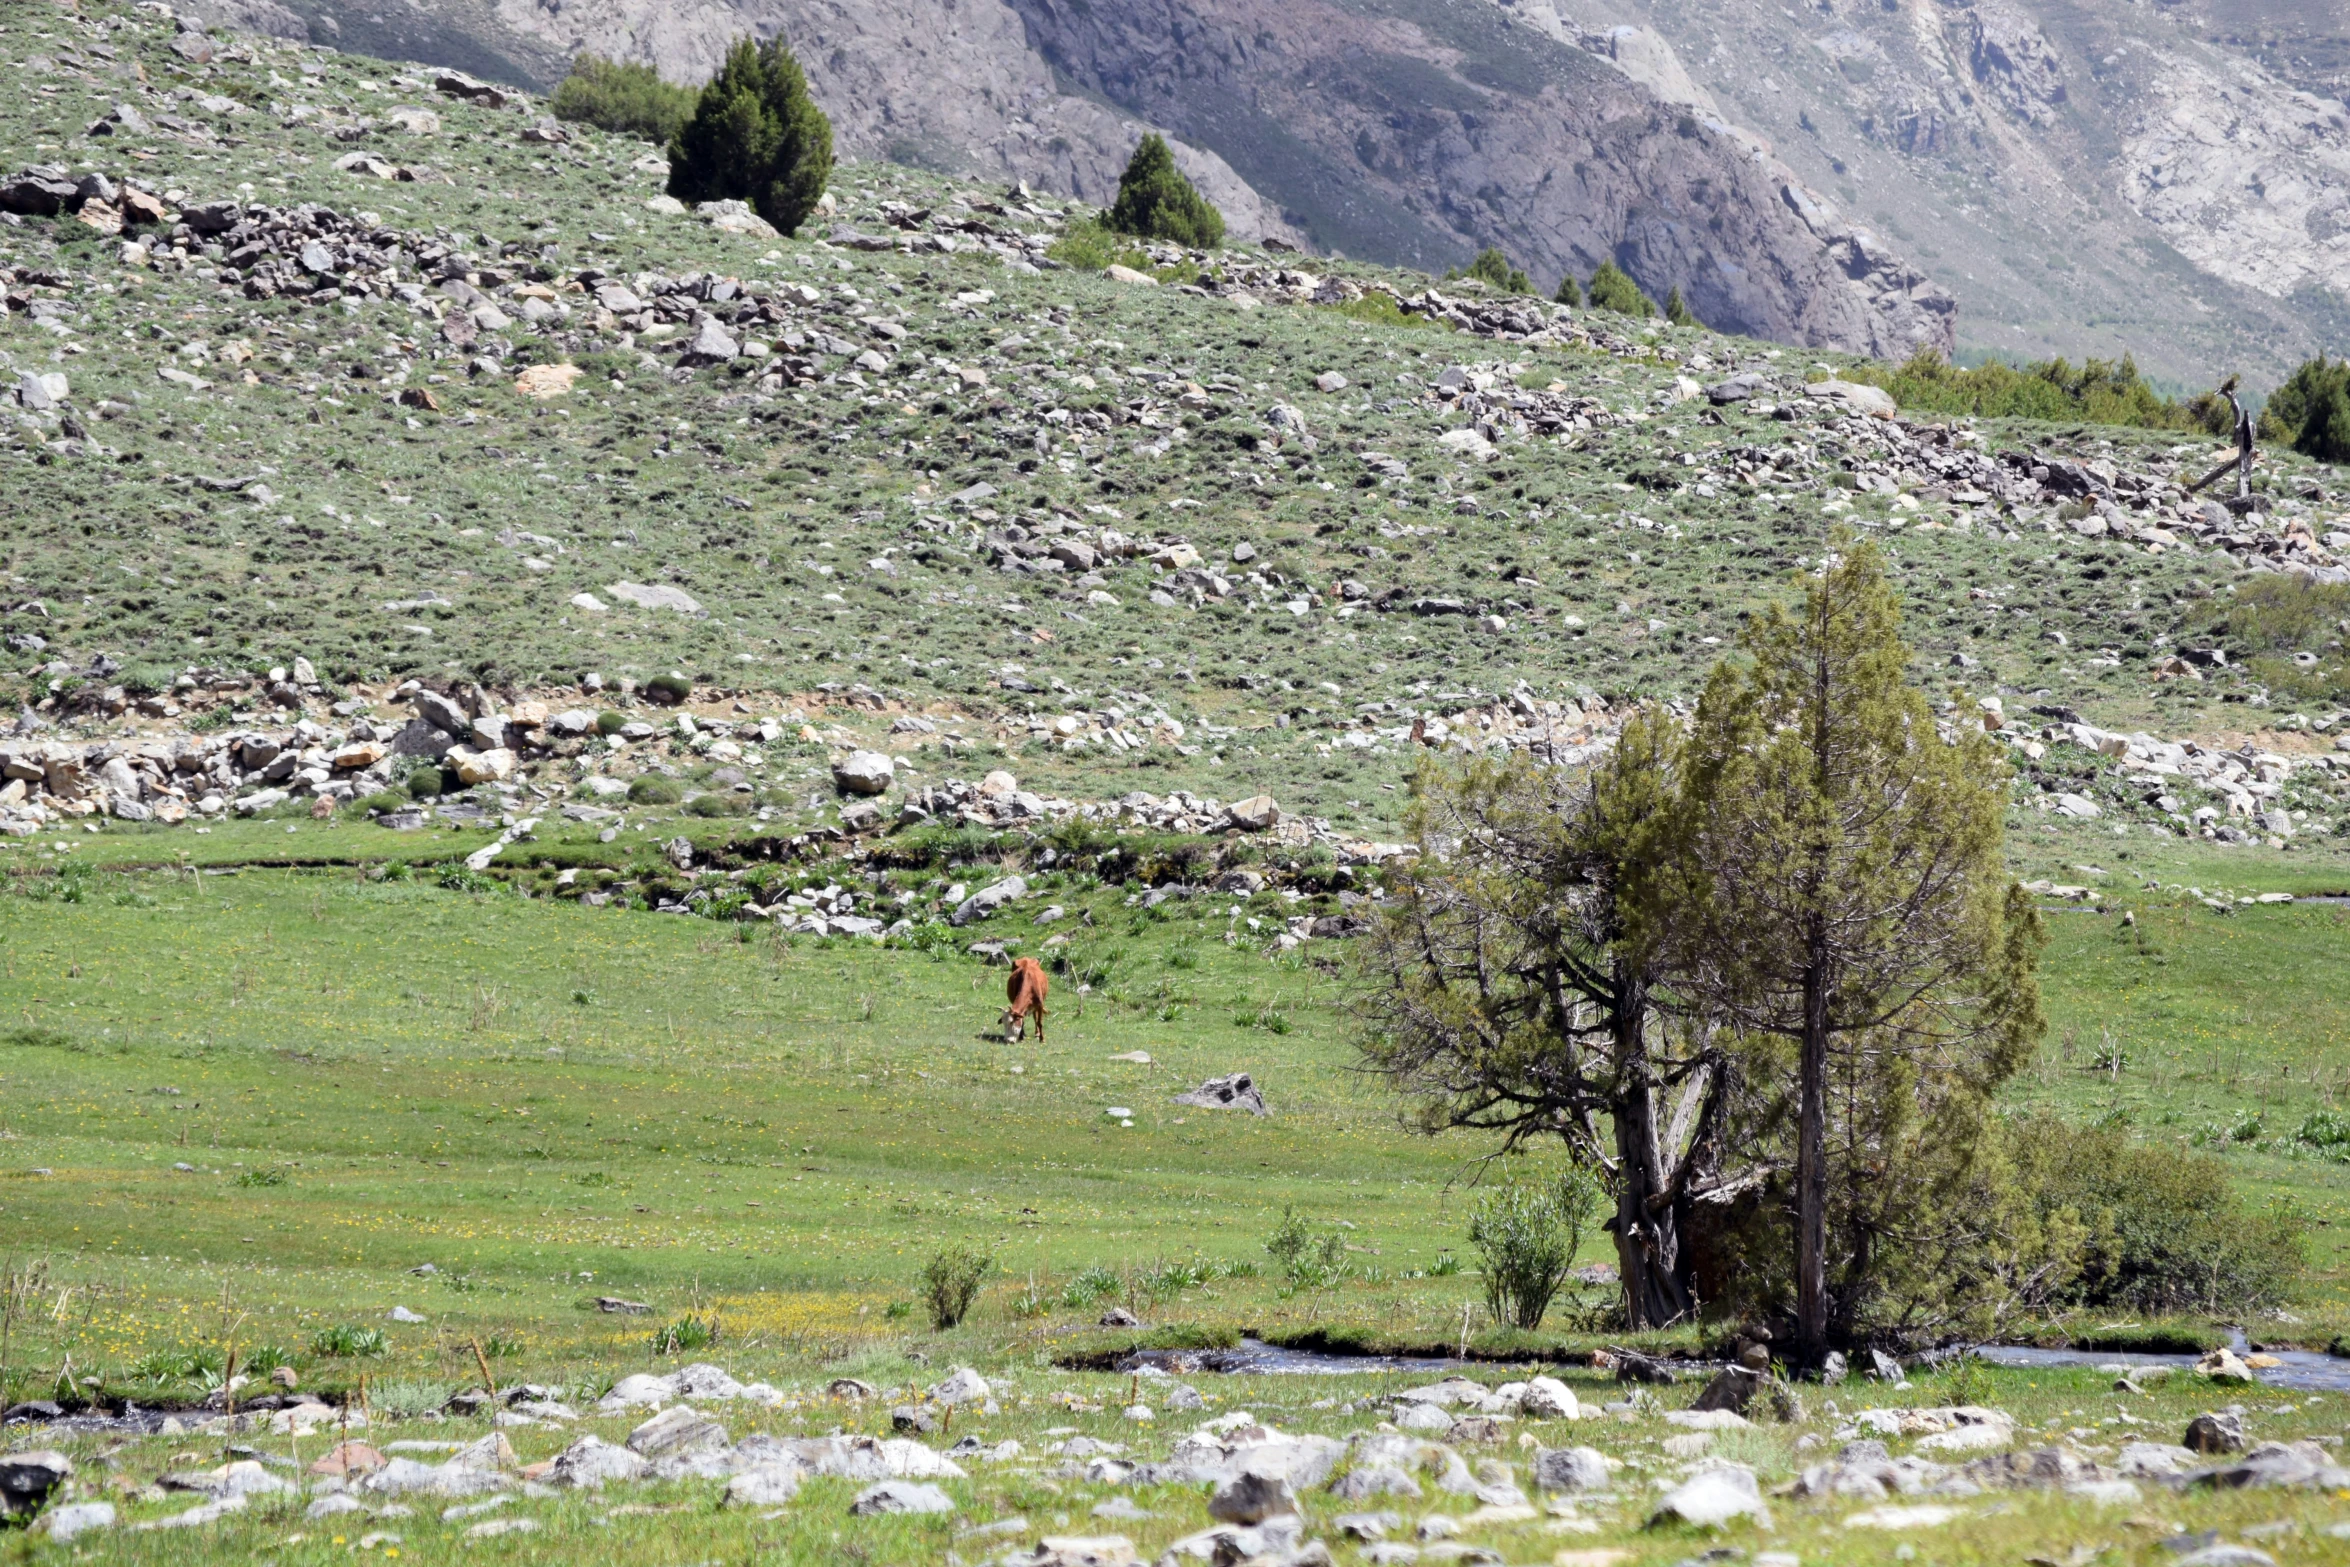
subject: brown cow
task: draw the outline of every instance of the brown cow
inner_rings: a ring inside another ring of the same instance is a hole
[[[1008,978],[1006,992],[1009,1005],[1000,1019],[1008,1044],[1025,1038],[1027,1017],[1031,1014],[1035,1017],[1038,1044],[1045,1043],[1046,1001],[1050,983],[1042,966],[1034,958],[1020,957],[1015,960]]]

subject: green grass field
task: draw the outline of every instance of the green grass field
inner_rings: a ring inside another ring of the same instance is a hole
[[[1050,1426],[1133,1442],[1128,1378],[1055,1370],[1054,1359],[1106,1343],[1219,1341],[1240,1330],[1428,1346],[1456,1341],[1479,1283],[1439,1261],[1463,1244],[1477,1145],[1405,1135],[1379,1085],[1356,1075],[1334,946],[1271,959],[1259,939],[1227,945],[1224,899],[1191,918],[1141,918],[1114,888],[1060,890],[1099,986],[1058,989],[1048,1047],[991,1038],[1001,972],[964,957],[772,936],[743,927],[378,881],[338,866],[193,877],[176,870],[87,874],[69,902],[53,878],[17,876],[0,904],[0,1210],[13,1270],[41,1272],[10,1341],[10,1396],[55,1392],[62,1373],[144,1400],[194,1396],[228,1353],[290,1360],[309,1388],[352,1391],[365,1374],[379,1407],[412,1407],[479,1380],[474,1344],[490,1346],[496,1378],[597,1390],[619,1376],[704,1358],[810,1396],[843,1371],[906,1388],[967,1362],[1007,1385],[982,1435],[1039,1449]],[[2146,943],[2117,940],[2118,914],[2052,914],[2048,1043],[2014,1097],[2088,1119],[2118,1111],[2165,1140],[2258,1113],[2278,1132],[2339,1095],[2343,908],[2253,905],[2228,916],[2143,894],[2128,899]],[[717,1482],[675,1482],[649,1492],[523,1505],[543,1529],[469,1548],[543,1561],[617,1545],[652,1563],[778,1551],[787,1559],[935,1560],[952,1536],[924,1520],[847,1520],[828,1481],[771,1524],[712,1510]],[[2214,1392],[2161,1383],[2150,1397],[2116,1396],[2093,1374],[1970,1371],[1956,1391],[2091,1447],[2175,1435]],[[2272,1143],[2219,1142],[2248,1186],[2299,1202],[2320,1226],[2301,1324],[2248,1323],[2257,1341],[2323,1343],[2343,1322],[2343,1169]],[[1994,1561],[2087,1543],[2142,1550],[2155,1530],[2065,1498],[2021,1497],[1916,1538],[1941,1561]],[[192,1536],[107,1535],[115,1559],[339,1559],[362,1532],[262,1510]],[[1113,1489],[1016,1467],[971,1465],[960,1524],[1017,1514],[1041,1532],[1103,1532],[1086,1511]],[[1203,1393],[1291,1428],[1348,1431],[1375,1419],[1329,1406],[1401,1386],[1393,1376],[1268,1380],[1196,1376]],[[1514,1560],[1607,1545],[1662,1564],[1700,1547],[1639,1531],[1641,1490],[1559,1534],[1560,1519],[1477,1525],[1470,1537]],[[2207,1528],[2294,1521],[2302,1559],[2325,1555],[2333,1500],[2250,1496],[2184,1503],[2155,1496],[2132,1513]],[[1346,1231],[1355,1277],[1326,1291],[1288,1291],[1262,1246],[1286,1205]],[[1000,1268],[963,1328],[934,1334],[915,1299],[920,1265],[949,1239],[995,1249]],[[1840,1527],[1833,1511],[1785,1501],[1767,1547],[1840,1562],[1886,1560],[1908,1534]],[[1545,1443],[1587,1442],[1665,1475],[1664,1428],[1650,1415],[1623,1425],[1524,1428]],[[1276,1113],[1264,1119],[1171,1106],[1171,1093],[1232,1069],[1255,1073]],[[731,1430],[872,1429],[880,1413],[821,1400],[772,1414],[722,1410]],[[2254,1393],[2258,1435],[2339,1431],[2336,1396]],[[220,1438],[133,1441],[89,1493],[211,1453]],[[1787,1478],[1807,1424],[1728,1434],[1719,1450]],[[1195,1494],[1138,1494],[1152,1520],[1114,1526],[1150,1548],[1199,1525]],[[654,1353],[658,1327],[715,1312],[721,1339],[680,1359]],[[1945,1400],[1942,1375],[1904,1396],[1871,1386],[1811,1394],[1814,1404]],[[389,1522],[409,1553],[438,1556],[467,1523]],[[313,1347],[336,1326],[381,1329],[382,1355],[338,1358]],[[480,1422],[408,1420],[377,1438],[462,1439]],[[550,1454],[578,1434],[570,1428],[511,1431],[524,1462]],[[1565,1309],[1540,1341],[1562,1356],[1596,1345]],[[1130,1304],[1151,1334],[1092,1329],[1110,1303]],[[215,835],[263,852],[283,828],[254,822]],[[2120,1075],[2087,1064],[2108,1029],[2125,1050]],[[686,1517],[604,1519],[620,1496]],[[645,1302],[648,1316],[601,1314],[596,1295]],[[129,1498],[133,1519],[174,1510]],[[1613,1385],[1574,1373],[1594,1402]],[[587,1422],[617,1440],[630,1421]]]

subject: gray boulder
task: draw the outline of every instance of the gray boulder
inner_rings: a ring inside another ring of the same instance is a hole
[[[72,1476],[75,1467],[64,1452],[51,1449],[34,1449],[0,1456],[0,1515],[19,1516],[37,1511],[55,1489]]]
[[[1210,1516],[1223,1522],[1254,1526],[1273,1516],[1300,1512],[1295,1492],[1287,1479],[1245,1472],[1219,1482],[1210,1495],[1208,1509]]]
[[[1237,1073],[1207,1081],[1191,1091],[1173,1097],[1173,1103],[1199,1108],[1238,1109],[1260,1117],[1270,1113],[1250,1074]]]
[[[867,1487],[856,1496],[850,1507],[851,1514],[857,1516],[892,1514],[946,1514],[956,1512],[956,1504],[938,1486],[903,1480],[885,1480]]]
[[[548,1478],[553,1485],[593,1490],[613,1482],[630,1482],[643,1479],[651,1468],[645,1459],[629,1449],[590,1435],[581,1438],[557,1457]]]
[[[72,1504],[54,1508],[42,1516],[36,1524],[36,1531],[47,1536],[53,1543],[64,1544],[84,1534],[113,1527],[118,1519],[114,1504],[100,1501]]]
[[[726,1429],[688,1405],[678,1403],[631,1430],[626,1447],[648,1459],[725,1450],[730,1444]]]
[[[765,1465],[736,1474],[728,1481],[723,1494],[723,1505],[731,1507],[776,1506],[789,1502],[797,1495],[806,1470],[798,1465]]]
[[[862,796],[875,796],[886,793],[894,777],[894,761],[884,753],[857,749],[832,766],[832,776],[836,788],[843,793]]]
[[[2183,1440],[2184,1448],[2199,1454],[2216,1455],[2244,1452],[2246,1445],[2241,1409],[2231,1409],[2223,1412],[2206,1412],[2195,1417],[2187,1426]]]
[[[1611,1474],[1605,1456],[1591,1447],[1579,1446],[1565,1449],[1537,1449],[1532,1466],[1534,1483],[1538,1489],[1571,1494],[1606,1492],[1612,1488]]]

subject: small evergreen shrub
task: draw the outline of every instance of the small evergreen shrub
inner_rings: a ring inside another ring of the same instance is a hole
[[[1496,247],[1487,247],[1478,254],[1466,268],[1456,268],[1445,274],[1448,281],[1471,279],[1481,281],[1499,291],[1518,294],[1531,294],[1533,287],[1526,273],[1511,265],[1503,251]]]
[[[962,1322],[975,1302],[985,1279],[994,1266],[994,1257],[989,1253],[962,1246],[950,1246],[937,1253],[925,1266],[920,1281],[933,1326],[942,1332]]]
[[[417,768],[409,774],[405,785],[408,796],[421,801],[436,798],[443,792],[443,771],[437,765]]]
[[[595,728],[600,735],[609,736],[618,735],[625,727],[628,721],[627,716],[616,711],[606,710],[597,715]]]
[[[2260,417],[2261,434],[2267,439],[2287,444],[2300,453],[2330,463],[2350,462],[2350,360],[2330,361],[2323,354],[2302,364],[2269,398]]]
[[[1163,240],[1195,249],[1210,249],[1222,244],[1226,221],[1177,168],[1168,145],[1159,134],[1145,134],[1121,179],[1119,193],[1104,220],[1110,230],[1143,238]]]
[[[690,680],[679,674],[661,674],[644,681],[641,690],[649,699],[667,705],[679,705],[690,697],[692,688]]]
[[[1619,269],[1611,260],[1602,262],[1593,275],[1587,290],[1589,301],[1593,307],[1641,318],[1652,317],[1658,313],[1657,306],[1628,275]]]
[[[749,815],[753,809],[753,796],[728,790],[700,793],[685,806],[688,813],[700,818],[711,819]]]
[[[632,803],[642,805],[673,805],[682,797],[682,789],[676,780],[657,774],[645,774],[632,781],[628,791],[628,798]]]
[[[1906,409],[1949,414],[2089,422],[2149,428],[2227,432],[2229,415],[2224,401],[2218,404],[2220,423],[2215,430],[2209,423],[2201,400],[2184,404],[2167,399],[2146,382],[2130,355],[2117,362],[2090,359],[2077,366],[2061,358],[2017,366],[1996,360],[1971,368],[1958,368],[1934,350],[1923,349],[1896,368],[1863,365],[1840,372],[1848,379],[1883,387]]]
[[[762,45],[746,37],[735,42],[717,75],[700,91],[691,116],[670,140],[668,193],[683,202],[743,199],[780,232],[791,235],[812,214],[830,178],[833,158],[831,125],[809,93],[804,74],[779,35]]]
[[[1697,328],[1703,325],[1689,308],[1676,284],[1671,287],[1664,308],[1664,316],[1671,325],[1684,328]]]
[[[667,146],[696,107],[696,90],[664,81],[653,67],[639,63],[614,61],[588,51],[575,58],[566,77],[552,97],[551,108],[555,118]]]
[[[1580,307],[1584,302],[1583,292],[1571,272],[1562,276],[1561,280],[1553,297],[1555,302],[1567,306]]]

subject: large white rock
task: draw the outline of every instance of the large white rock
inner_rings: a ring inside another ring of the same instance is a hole
[[[941,1514],[954,1512],[957,1508],[951,1498],[936,1486],[901,1480],[877,1482],[860,1492],[851,1505],[851,1514],[860,1516],[886,1514]]]
[[[607,1483],[636,1481],[645,1477],[651,1467],[647,1460],[629,1449],[591,1435],[582,1438],[558,1455],[549,1474],[550,1483],[560,1486],[598,1490]]]
[[[879,795],[886,792],[894,777],[894,762],[885,753],[857,749],[833,765],[832,774],[836,788],[845,793],[866,796]]]
[[[612,584],[607,590],[611,597],[648,609],[665,609],[689,615],[702,615],[702,606],[685,590],[669,584],[646,585],[622,581]]]
[[[1651,1523],[1677,1521],[1700,1527],[1718,1527],[1740,1517],[1750,1517],[1767,1526],[1770,1516],[1752,1471],[1741,1466],[1727,1465],[1699,1472],[1661,1497]]]
[[[990,1396],[989,1386],[979,1374],[967,1367],[957,1367],[946,1377],[929,1389],[929,1396],[938,1403],[951,1406],[969,1403],[984,1403]]]

